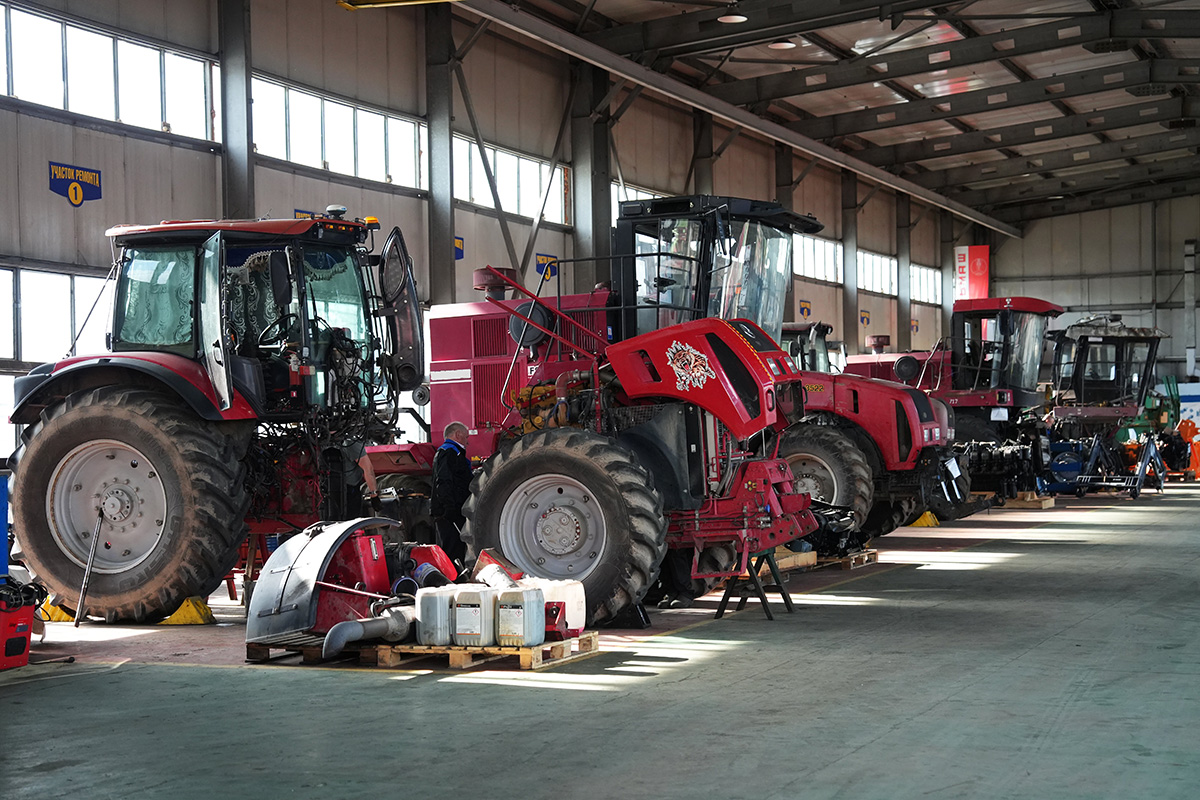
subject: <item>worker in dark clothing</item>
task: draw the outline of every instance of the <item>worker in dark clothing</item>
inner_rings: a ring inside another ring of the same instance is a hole
[[[435,523],[439,545],[458,566],[463,565],[466,557],[466,548],[460,537],[460,528],[465,522],[462,507],[469,495],[472,472],[466,453],[469,431],[463,423],[453,421],[444,429],[445,442],[436,450],[433,462],[433,475],[430,510]]]

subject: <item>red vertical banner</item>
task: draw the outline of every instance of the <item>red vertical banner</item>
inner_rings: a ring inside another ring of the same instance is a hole
[[[990,266],[989,260],[990,254],[989,246],[966,246],[954,248],[955,279],[954,284],[954,300],[988,298],[988,289]]]

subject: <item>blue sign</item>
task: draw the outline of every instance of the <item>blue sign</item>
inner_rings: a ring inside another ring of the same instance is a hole
[[[911,319],[911,332],[916,334],[919,330],[919,324],[917,319]]]
[[[869,326],[870,322],[870,311],[860,309],[860,321],[863,326]]]
[[[313,219],[317,216],[316,212],[299,209],[294,209],[294,219]]]
[[[49,162],[49,190],[66,198],[75,207],[80,207],[84,201],[101,199],[101,172],[97,170],[54,162]]]
[[[805,300],[799,300],[799,314],[802,318],[807,319],[812,315],[812,305],[811,301]]]
[[[462,260],[465,255],[465,241],[464,237],[454,237],[455,256],[455,260]]]
[[[558,271],[558,259],[557,255],[543,254],[540,253],[536,255],[536,269],[538,273],[542,275],[544,280],[549,280],[557,275]]]

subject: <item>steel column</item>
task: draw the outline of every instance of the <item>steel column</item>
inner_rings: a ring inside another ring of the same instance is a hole
[[[858,192],[858,175],[849,171],[842,171],[841,187],[843,270],[842,328],[841,337],[846,347],[847,355],[858,355],[861,351],[859,328],[859,311],[857,277],[857,255],[858,249],[857,220],[859,211]]]
[[[713,166],[714,162],[713,143],[713,119],[711,114],[697,109],[693,109],[692,116],[694,140],[694,147],[692,163],[694,175],[694,194],[714,195]]]
[[[597,102],[608,95],[609,76],[606,71],[584,62],[577,62],[574,66],[578,88],[573,103],[571,126],[574,216],[573,214],[574,254],[577,259],[604,258],[610,255],[612,218],[610,133],[608,108],[596,109]],[[575,286],[581,290],[590,290],[602,273],[606,279],[610,270],[578,261],[575,268]]]
[[[941,248],[942,290],[942,337],[952,336],[951,319],[953,308],[955,291],[954,282],[955,278],[954,251],[957,239],[954,233],[954,217],[944,210],[939,216],[939,227]]]
[[[901,194],[896,196],[897,286],[897,336],[895,344],[896,353],[911,350],[911,285],[910,281],[911,247],[911,199],[906,195]]]
[[[256,217],[254,170],[255,165],[252,126],[251,95],[251,21],[249,0],[220,0],[218,7],[218,25],[221,91],[223,216],[228,219],[251,219]]]
[[[453,199],[452,125],[453,113],[453,82],[455,45],[452,36],[450,7],[446,4],[431,4],[424,7],[426,63],[426,120],[428,128],[429,179],[428,217],[429,301],[435,304],[456,302],[455,229]]]

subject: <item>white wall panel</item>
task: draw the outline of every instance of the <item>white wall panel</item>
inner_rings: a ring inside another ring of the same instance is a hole
[[[566,103],[569,86],[569,69],[565,58],[548,54],[534,47],[517,45],[509,38],[486,34],[473,47],[464,60],[463,67],[477,120],[485,141],[523,152],[548,158],[552,154],[555,139]],[[470,136],[472,129],[455,81],[455,129]],[[455,24],[454,34],[457,41],[463,41],[471,31],[471,26]]]
[[[818,166],[812,169],[793,193],[793,206],[798,212],[813,214],[825,227],[818,235],[825,238],[836,239],[840,238],[841,224],[840,199],[840,176],[838,172]],[[805,168],[806,162],[799,158],[793,158],[793,172],[796,177]]]
[[[423,46],[419,11],[408,9],[373,9],[350,11],[325,0],[290,0],[285,4],[274,0],[253,0],[251,7],[252,56],[255,69],[314,88],[408,114],[422,114],[424,86]]]
[[[684,194],[690,189],[684,184],[693,149],[692,116],[689,112],[669,105],[643,92],[612,129],[616,152],[626,182],[667,194]],[[617,173],[615,163],[611,172],[615,181]]]
[[[911,308],[911,320],[917,320],[917,330],[911,333],[911,349],[915,351],[928,350],[933,347],[941,336],[941,308],[920,303],[912,303]]]
[[[715,194],[762,200],[775,200],[774,175],[774,146],[770,143],[742,134],[730,145],[716,162],[713,171]],[[730,131],[719,126],[714,126],[713,148],[718,148],[725,140]]]
[[[11,210],[14,223],[0,232],[0,253],[31,259],[104,267],[111,262],[111,252],[104,231],[115,224],[157,222],[164,219],[210,218],[219,214],[219,157],[210,153],[90,130],[4,110],[0,115],[0,135],[17,146],[4,149],[0,171],[0,203]],[[102,198],[74,207],[65,198],[48,190],[50,161],[101,171]]]
[[[172,0],[169,4],[160,0],[37,0],[38,4],[49,10],[55,10],[100,24],[210,53],[217,51],[216,0]]]
[[[895,243],[896,217],[894,195],[881,190],[876,192],[858,213],[858,243],[859,249],[887,255],[895,255]],[[872,188],[860,182],[859,187],[860,202]]]
[[[848,355],[868,352],[866,345],[866,337],[870,335],[890,335],[892,344],[887,350],[893,351],[896,340],[896,312],[897,304],[894,298],[859,292],[859,309],[856,316],[859,320],[856,345],[853,339],[846,342]],[[862,311],[870,312],[869,324],[862,324]]]
[[[794,286],[793,301],[793,319],[797,321],[806,321],[823,322],[833,326],[834,330],[830,338],[841,339],[839,329],[841,318],[841,288],[834,285],[796,278]],[[800,314],[800,301],[808,301],[811,305],[811,314],[807,318]]]

